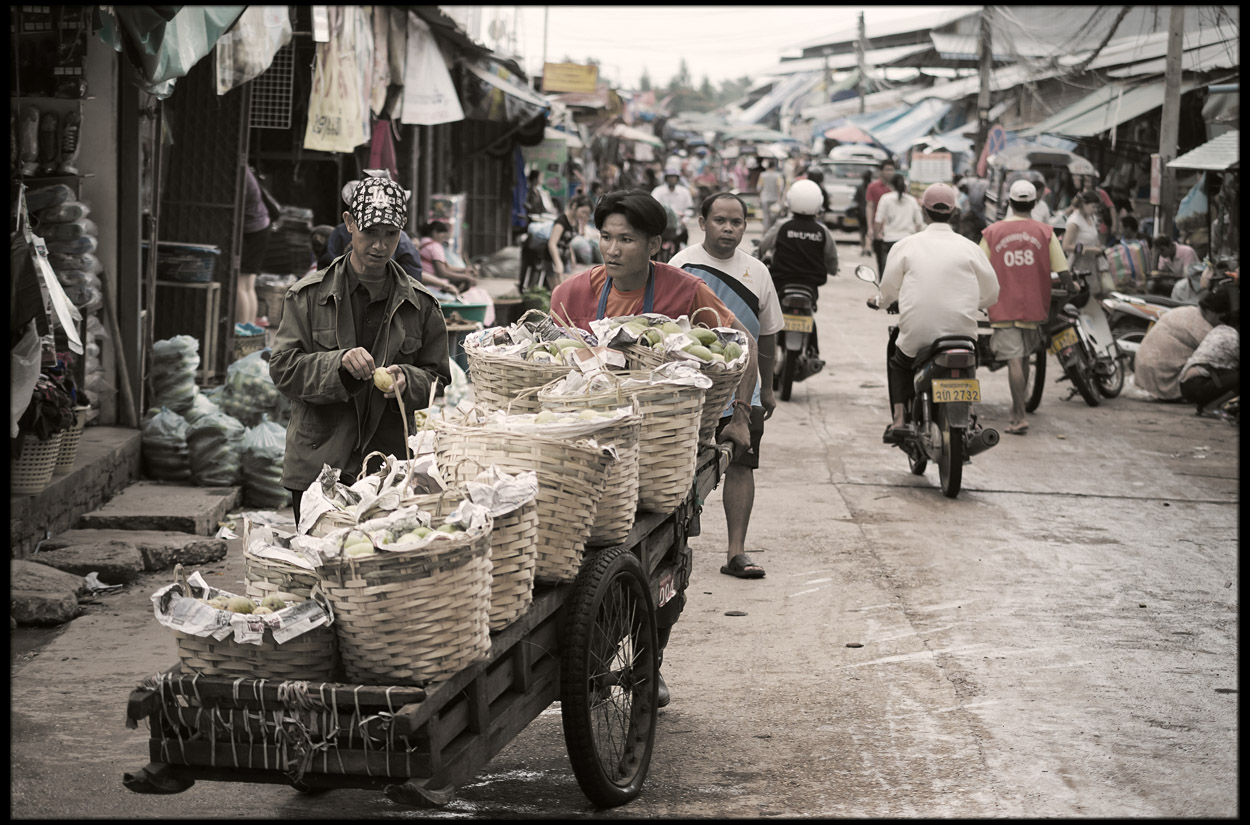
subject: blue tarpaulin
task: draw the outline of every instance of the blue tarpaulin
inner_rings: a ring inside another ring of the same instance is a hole
[[[891,151],[897,155],[905,153],[915,140],[930,134],[951,108],[951,104],[946,101],[930,98],[915,105],[905,114],[881,126],[869,129],[875,137]]]

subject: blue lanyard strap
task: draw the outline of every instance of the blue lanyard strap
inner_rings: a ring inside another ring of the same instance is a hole
[[[653,312],[654,298],[654,264],[650,263],[649,272],[644,298],[643,313],[649,313]],[[604,287],[601,293],[596,315],[596,320],[602,320],[605,316],[607,301],[612,288],[613,280],[610,276],[606,278]]]

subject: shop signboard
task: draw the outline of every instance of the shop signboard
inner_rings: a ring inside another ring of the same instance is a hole
[[[560,200],[561,204],[565,203],[567,192],[567,162],[569,157],[567,142],[561,139],[547,139],[534,146],[522,146],[522,152],[527,168],[538,169],[540,178],[540,186],[548,191],[551,196]]]
[[[574,63],[549,63],[544,63],[542,78],[542,85],[544,93],[569,92],[593,93],[597,90],[598,74],[598,67],[594,65],[586,65]]]

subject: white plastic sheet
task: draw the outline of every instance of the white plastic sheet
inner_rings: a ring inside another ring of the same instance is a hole
[[[269,68],[278,50],[290,42],[292,35],[288,6],[248,6],[232,29],[217,41],[214,52],[216,65],[216,93],[221,95],[257,77]]]
[[[403,123],[425,125],[432,125],[463,120],[464,115],[456,90],[445,61],[428,25],[413,12],[408,11],[408,37],[403,99],[400,118]]]

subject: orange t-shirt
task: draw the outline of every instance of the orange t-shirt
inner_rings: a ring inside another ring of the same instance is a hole
[[[675,318],[684,314],[694,323],[702,323],[709,327],[729,327],[737,318],[703,280],[684,271],[665,264],[656,263],[657,281],[653,311]],[[568,317],[575,325],[588,330],[607,278],[604,266],[597,266],[557,287],[552,296],[551,312],[561,318]],[[613,287],[607,299],[604,317],[613,317],[641,314],[644,310],[646,285],[635,290],[621,291]],[[664,286],[674,276],[690,286],[688,279],[695,281],[690,299],[675,306],[671,294],[664,294]],[[588,280],[580,284],[574,281],[583,277]],[[574,306],[562,305],[569,301],[574,302]]]

